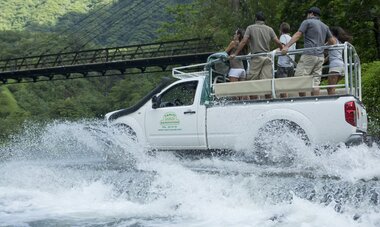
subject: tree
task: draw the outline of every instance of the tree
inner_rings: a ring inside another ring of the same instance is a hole
[[[257,11],[263,11],[266,16],[266,23],[273,27],[278,27],[280,23],[277,15],[272,13],[280,10],[283,5],[274,0],[260,1],[241,0],[238,2],[234,0],[226,1],[200,0],[195,0],[193,3],[173,6],[169,8],[169,12],[175,20],[163,24],[159,31],[161,39],[165,40],[191,38],[194,37],[213,37],[216,42],[223,45],[227,45],[232,37],[237,28],[245,28],[249,25],[254,23],[254,17]]]
[[[362,77],[363,97],[363,101],[366,107],[369,116],[371,133],[376,135],[380,135],[380,61],[376,61],[371,63],[363,64],[362,69]]]
[[[155,87],[157,86],[163,74],[158,74],[156,75],[139,75],[131,76],[127,77],[115,86],[112,89],[108,97],[109,103],[117,109],[126,108],[131,106],[135,104]]]

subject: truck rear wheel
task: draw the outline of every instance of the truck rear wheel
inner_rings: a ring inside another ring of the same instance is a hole
[[[304,130],[297,124],[291,121],[285,120],[274,120],[269,122],[264,126],[258,130],[258,133],[254,140],[254,150],[255,160],[260,164],[279,164],[292,165],[294,158],[297,153],[297,149],[305,145],[310,145],[309,139],[306,134]]]

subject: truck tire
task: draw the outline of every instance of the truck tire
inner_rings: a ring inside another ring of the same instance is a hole
[[[304,130],[297,124],[291,121],[281,119],[279,120],[275,120],[268,122],[262,127],[258,131],[257,135],[254,140],[254,149],[255,161],[260,164],[269,164],[267,165],[277,164],[292,165],[294,158],[297,153],[296,149],[301,145],[297,142],[303,143],[302,145],[310,145],[309,139]]]
[[[134,141],[138,142],[137,137],[137,135],[135,131],[128,125],[124,124],[115,124],[114,127],[116,129],[117,133],[124,134],[126,135]]]

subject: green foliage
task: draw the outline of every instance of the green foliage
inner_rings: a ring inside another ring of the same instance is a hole
[[[300,1],[286,0],[285,2],[286,8],[283,8],[281,20],[287,21],[291,25],[293,32],[297,31],[298,27],[304,18],[306,10],[312,6],[316,6],[320,8],[322,13],[321,18],[323,22],[330,26],[339,26],[343,28],[353,36],[353,40],[352,42],[359,54],[359,55],[364,62],[372,61],[380,57],[379,48],[380,43],[376,43],[376,32],[379,36],[379,30],[376,31],[374,26],[374,20],[380,17],[380,6],[377,0],[353,0],[349,1],[343,0],[338,0]],[[291,12],[288,11],[292,8]]]
[[[55,26],[59,18],[70,12],[85,13],[100,5],[112,2],[112,0],[105,0],[101,1],[97,0],[83,0],[79,1],[65,0],[16,0],[2,0],[2,6],[0,9],[0,30],[16,30],[20,31],[25,29],[27,27],[32,27],[36,25],[51,27]]]
[[[90,118],[99,117],[108,110],[106,95],[105,97],[101,86],[100,88],[97,83],[93,83],[89,80],[83,79],[75,79],[77,80],[63,81],[40,82],[33,84],[24,84],[23,88],[20,89],[19,85],[12,85],[10,89],[15,89],[14,94],[21,108],[30,112],[32,119],[40,121],[51,119],[61,119],[59,118],[71,119]]]
[[[162,26],[158,31],[162,40],[181,39],[191,37],[213,37],[216,42],[223,45],[227,45],[233,37],[233,35],[237,28],[245,28],[254,22],[254,16],[257,10],[265,12],[267,24],[277,27],[279,26],[279,21],[275,14],[271,13],[278,11],[283,6],[277,0],[257,1],[240,1],[240,8],[237,10],[233,10],[230,1],[195,0],[192,4],[177,5],[169,8],[169,12],[173,15],[174,21],[165,23]]]
[[[362,69],[362,75],[363,97],[363,101],[367,109],[369,116],[369,120],[370,120],[369,124],[370,132],[375,135],[380,135],[380,61],[376,61],[371,63],[363,64]]]
[[[1,105],[0,112],[0,140],[5,139],[9,134],[17,132],[18,128],[17,126],[21,124],[29,115],[29,113],[20,108],[15,98],[14,98],[12,94],[7,87],[3,86],[4,87],[0,87],[0,107]]]
[[[122,81],[118,84],[113,87],[109,95],[110,102],[112,106],[117,107],[114,109],[119,109],[134,105],[143,97],[151,91],[155,87],[159,84],[159,82],[163,75],[168,73],[162,73],[162,75],[158,74],[152,75],[137,75],[131,76]]]
[[[162,22],[169,20],[169,14],[165,11],[167,5],[172,5],[182,0],[166,0],[162,1],[146,0],[84,0],[80,1],[66,0],[51,0],[47,1],[35,0],[2,0],[2,6],[0,9],[0,47],[5,47],[6,56],[2,56],[1,58],[49,53],[73,51],[81,49],[89,49],[102,46],[104,47],[119,46],[140,43],[146,43],[154,41],[157,37],[156,31]]]
[[[262,10],[266,16],[266,24],[272,27],[277,33],[280,24],[285,21],[289,23],[291,27],[292,33],[297,31],[301,23],[305,18],[305,12],[312,6],[318,6],[321,10],[322,14],[321,18],[328,26],[340,26],[353,35],[353,43],[364,62],[372,61],[380,58],[380,27],[376,27],[376,20],[380,25],[380,5],[377,0],[332,0],[309,1],[299,0],[264,0],[251,0],[239,1],[240,7],[235,11],[232,6],[232,0],[226,1],[202,0],[196,0],[191,4],[174,6],[170,8],[169,12],[173,15],[174,21],[169,23],[164,23],[160,30],[161,38],[165,40],[189,37],[192,34],[197,37],[213,36],[216,41],[220,44],[227,45],[231,39],[236,28],[245,28],[254,22],[255,13]],[[299,40],[297,46],[303,47],[303,40]]]

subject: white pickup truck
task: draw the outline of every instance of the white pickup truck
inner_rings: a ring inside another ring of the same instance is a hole
[[[328,85],[318,86],[321,90],[321,95],[317,96],[298,97],[298,91],[310,92],[314,88],[312,76],[281,78],[276,79],[273,72],[273,79],[235,82],[227,82],[226,77],[226,72],[218,72],[219,66],[225,64],[226,59],[220,58],[224,54],[216,54],[210,57],[207,63],[198,65],[174,68],[173,76],[180,79],[167,86],[168,79],[161,84],[137,104],[131,108],[119,110],[106,114],[106,119],[109,125],[122,126],[140,142],[150,149],[177,150],[235,150],[246,149],[271,137],[275,139],[279,133],[297,133],[307,144],[324,145],[335,145],[340,143],[353,144],[365,141],[367,126],[367,116],[366,111],[361,101],[361,85],[360,62],[353,45],[345,44],[321,48],[330,49],[334,48],[343,50],[345,65],[345,73],[343,83],[334,86],[338,91],[337,95],[328,95],[324,94]],[[241,100],[239,96],[258,95],[262,99],[254,100]],[[274,62],[279,54],[275,52],[265,53]],[[288,53],[294,55],[301,54],[306,49],[301,49]],[[285,92],[289,94],[287,98],[278,98],[279,94]],[[269,93],[273,94],[270,99],[263,99],[263,95]],[[257,55],[248,55],[241,58],[250,59]]]

